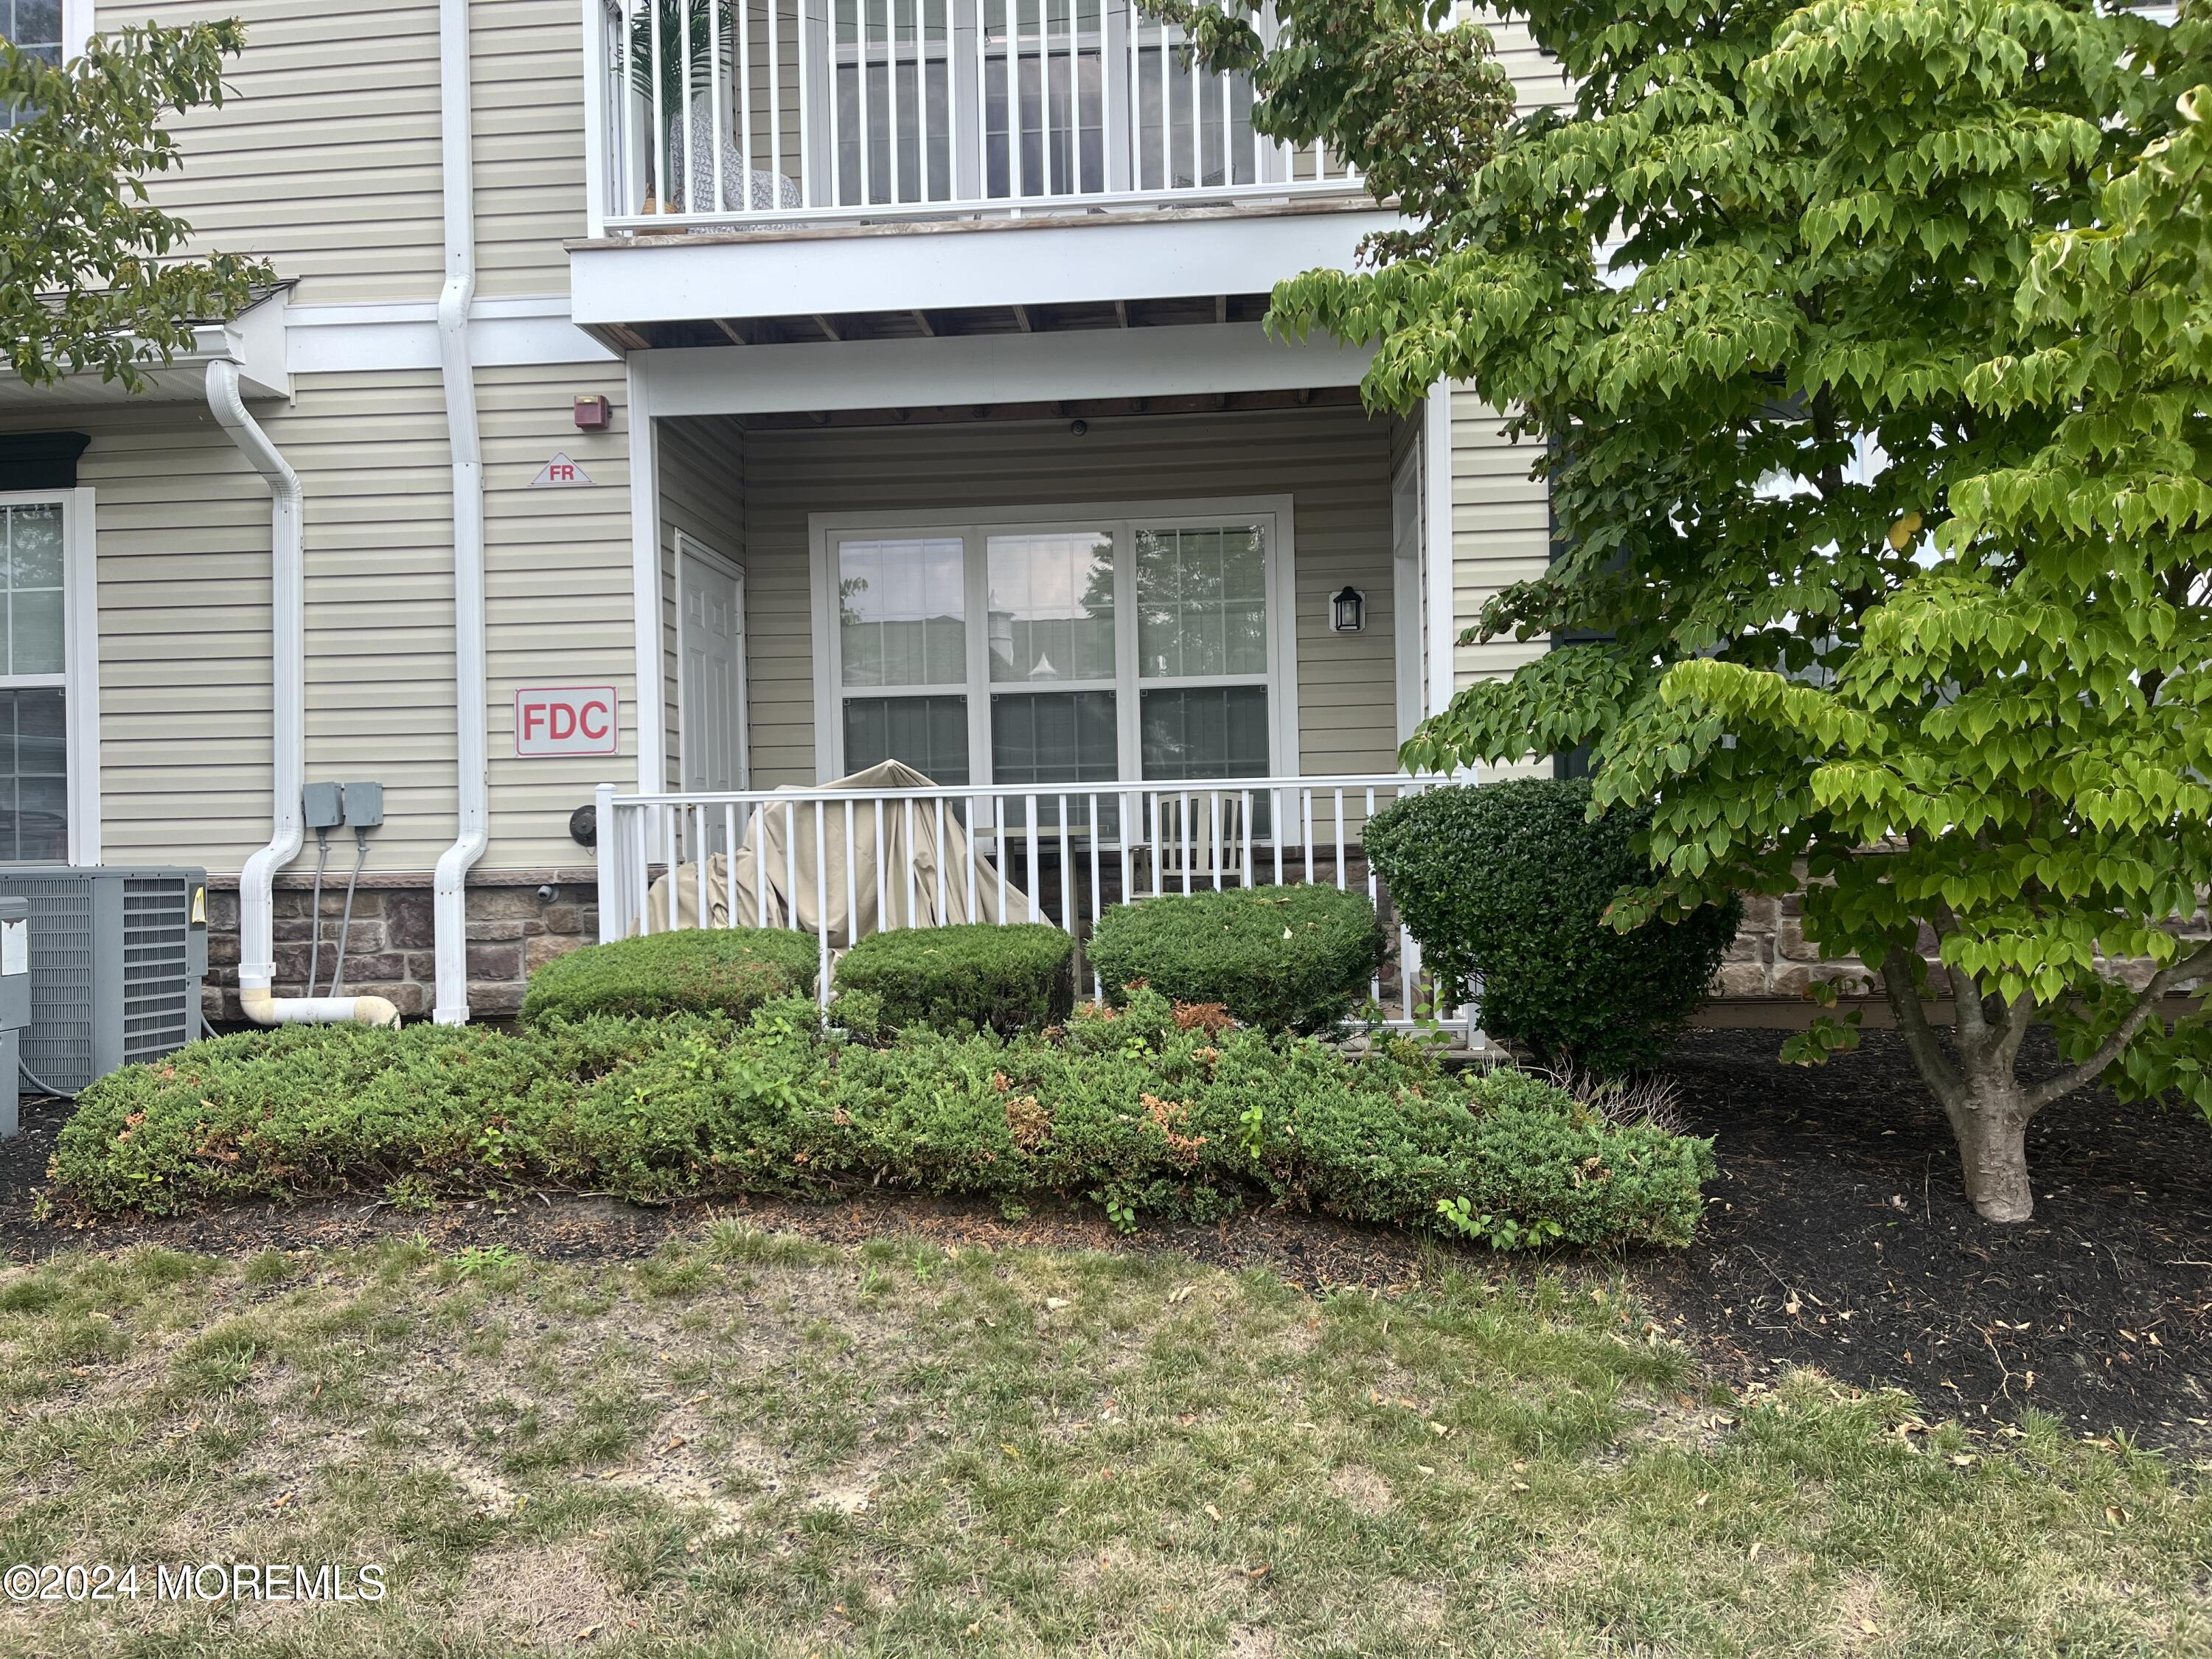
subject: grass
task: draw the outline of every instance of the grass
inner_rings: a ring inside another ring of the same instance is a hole
[[[377,1562],[389,1589],[375,1605],[58,1604],[0,1609],[0,1650],[20,1654],[469,1655],[571,1650],[644,1655],[2170,1654],[2212,1648],[2206,1583],[2212,1510],[2192,1475],[2112,1439],[2085,1443],[2048,1419],[1993,1437],[1921,1424],[1903,1396],[1855,1395],[1808,1374],[1752,1401],[1714,1394],[1615,1282],[1437,1270],[1396,1294],[1306,1297],[1265,1274],[1226,1275],[1176,1259],[943,1249],[912,1241],[832,1249],[723,1221],[643,1261],[553,1265],[488,1247],[442,1256],[420,1243],[222,1263],[152,1249],[0,1273],[0,1563]]]

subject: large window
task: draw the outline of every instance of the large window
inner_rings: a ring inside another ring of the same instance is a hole
[[[825,723],[820,756],[826,776],[900,759],[944,784],[1050,784],[1255,778],[1295,770],[1287,503],[1273,501],[1147,512],[1070,510],[983,523],[909,526],[817,520],[817,561],[826,611],[818,629]]]
[[[67,569],[65,501],[0,497],[0,861],[67,861],[70,856],[65,574]]]

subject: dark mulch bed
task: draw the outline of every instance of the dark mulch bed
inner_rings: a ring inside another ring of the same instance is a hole
[[[1967,1203],[1948,1127],[1893,1032],[1869,1032],[1860,1051],[1809,1071],[1775,1065],[1782,1036],[1771,1031],[1693,1032],[1671,1063],[1692,1128],[1715,1137],[1722,1171],[1698,1243],[1677,1259],[1645,1261],[1637,1272],[1648,1299],[1692,1331],[1723,1373],[1755,1380],[1787,1364],[1810,1364],[1854,1383],[1905,1386],[1934,1413],[2011,1419],[2030,1406],[2060,1416],[2083,1432],[2122,1429],[2154,1445],[2203,1445],[2212,1439],[2212,1131],[2195,1110],[2122,1108],[2100,1091],[2084,1091],[2045,1110],[2030,1129],[2036,1212],[2030,1223],[2002,1228],[1982,1223]],[[2024,1068],[2057,1065],[2047,1042],[2024,1056]]]
[[[1892,1034],[1869,1033],[1861,1051],[1811,1072],[1778,1066],[1775,1031],[1707,1031],[1691,1034],[1671,1064],[1690,1128],[1715,1137],[1722,1170],[1700,1240],[1683,1255],[1639,1254],[1626,1264],[1659,1316],[1733,1383],[1758,1383],[1790,1364],[1813,1364],[1850,1383],[1908,1387],[1932,1416],[2010,1421],[2029,1407],[2055,1413],[2085,1433],[2119,1429],[2153,1446],[2212,1446],[2212,1128],[2194,1113],[2124,1109],[2093,1091],[2045,1112],[2030,1136],[2039,1212],[2026,1226],[1983,1224],[1966,1202],[1946,1125]],[[1440,1250],[1485,1270],[1504,1264],[1431,1242],[1286,1212],[1258,1212],[1216,1227],[1151,1227],[1133,1240],[1118,1237],[1093,1211],[1045,1205],[1015,1224],[988,1206],[872,1194],[828,1207],[770,1201],[650,1209],[581,1196],[447,1206],[421,1217],[359,1200],[256,1206],[157,1221],[112,1221],[84,1228],[34,1219],[30,1209],[66,1105],[27,1102],[24,1134],[0,1145],[0,1261],[144,1242],[231,1256],[271,1248],[342,1247],[420,1232],[438,1248],[496,1244],[553,1259],[640,1257],[716,1212],[836,1243],[909,1233],[945,1243],[1177,1251],[1226,1268],[1266,1267],[1301,1285],[1396,1287],[1433,1270]]]

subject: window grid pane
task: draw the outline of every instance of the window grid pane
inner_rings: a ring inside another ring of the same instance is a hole
[[[917,769],[938,785],[965,785],[970,781],[967,722],[967,697],[958,695],[941,696],[847,699],[843,711],[845,763],[848,772],[858,772],[887,760],[897,760]]]
[[[1135,537],[1139,676],[1147,680],[1266,673],[1267,667],[1264,532],[1256,526],[1139,530]]]
[[[0,38],[5,38],[29,56],[55,65],[62,64],[62,0],[0,0]],[[15,125],[27,112],[11,106],[0,106],[0,131]]]
[[[992,536],[987,544],[990,678],[996,683],[1110,680],[1115,677],[1114,544],[1109,533],[1087,532]]]
[[[59,688],[0,691],[0,861],[64,862],[68,857],[68,808],[64,694]]]
[[[995,694],[992,699],[993,776],[1001,785],[1112,782],[1119,776],[1115,693],[1096,691],[1048,694]]]
[[[1241,686],[1145,690],[1140,696],[1141,745],[1144,778],[1154,781],[1267,776],[1270,769],[1267,688]]]
[[[966,647],[964,544],[957,537],[845,542],[839,550],[839,603],[843,684],[849,686],[948,685],[963,684],[966,678]]]
[[[63,509],[57,501],[0,508],[0,669],[11,675],[60,674],[65,667],[63,620]]]

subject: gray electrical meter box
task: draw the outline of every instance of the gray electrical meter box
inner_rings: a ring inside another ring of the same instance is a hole
[[[0,1080],[0,1139],[19,1132],[21,1036],[30,1020],[29,902],[22,898],[0,897],[0,1070],[4,1070],[4,1080]]]

